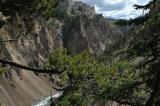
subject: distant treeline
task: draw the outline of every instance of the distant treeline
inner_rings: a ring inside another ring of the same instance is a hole
[[[138,17],[134,19],[128,19],[130,20],[122,19],[118,19],[113,21],[113,24],[120,26],[134,25],[144,24],[144,22],[148,20],[150,18],[152,18],[157,16],[160,14],[158,14],[154,16],[145,15],[145,17],[143,16]]]

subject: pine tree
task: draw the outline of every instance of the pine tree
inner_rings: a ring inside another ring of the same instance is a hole
[[[135,8],[138,9],[142,9],[144,10],[149,9],[150,11],[149,13],[141,18],[143,23],[142,25],[146,27],[138,34],[142,34],[143,35],[142,39],[133,46],[134,50],[137,45],[141,45],[141,48],[145,49],[142,51],[141,52],[138,46],[137,50],[136,48],[137,54],[141,54],[141,56],[145,57],[145,59],[141,64],[139,67],[139,68],[147,70],[142,74],[144,74],[143,79],[148,81],[146,83],[148,87],[151,91],[147,101],[146,102],[145,106],[151,106],[155,105],[158,106],[160,103],[160,4],[159,6],[160,2],[159,0],[154,0],[143,6],[137,5],[135,5]],[[133,22],[132,23],[140,21],[136,19],[131,21]]]

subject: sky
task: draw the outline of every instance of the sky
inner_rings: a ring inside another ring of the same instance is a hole
[[[102,13],[104,17],[119,19],[126,19],[135,18],[144,14],[142,10],[138,10],[138,11],[134,9],[133,5],[136,4],[144,5],[145,4],[149,2],[151,0],[80,0],[92,6],[94,6],[97,13]]]

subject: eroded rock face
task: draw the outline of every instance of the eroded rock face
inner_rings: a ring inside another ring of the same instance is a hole
[[[92,17],[91,19],[86,16],[73,17],[68,28],[68,25],[65,27],[64,42],[65,47],[68,48],[69,51],[73,53],[77,52],[81,52],[85,50],[89,50],[92,53],[98,55],[102,54],[106,49],[108,49],[114,45],[119,43],[121,40],[121,33],[117,30],[109,23],[102,17],[101,16],[95,15],[93,19]]]
[[[103,52],[107,49],[108,49],[114,45],[119,43],[122,39],[122,33],[109,22],[100,14],[98,16],[95,12],[95,11],[94,7],[91,7],[86,4],[79,2],[68,0],[63,0],[58,6],[55,11],[56,16],[61,20],[63,20],[64,24],[63,31],[63,37],[64,47],[66,47],[68,49],[69,53],[81,52],[85,50],[87,50],[94,54],[98,55],[103,54]]]
[[[62,23],[55,19],[51,19],[47,21],[43,18],[42,17],[38,17],[32,20],[32,22],[28,23],[30,21],[25,21],[20,17],[17,16],[12,18],[12,22],[10,22],[4,25],[0,30],[0,34],[1,40],[12,39],[17,39],[17,41],[9,43],[1,44],[0,47],[0,56],[21,64],[34,67],[42,67],[45,60],[49,52],[50,52],[55,48],[59,48],[63,47],[61,38],[61,34],[60,29],[61,31]],[[35,100],[40,98],[44,96],[50,95],[53,90],[52,88],[53,84],[52,85],[50,80],[49,82],[49,78],[47,75],[35,73],[24,70],[22,70],[14,68],[10,68],[9,70],[0,77],[0,102],[4,103],[7,106],[23,106],[28,105],[30,106]],[[26,26],[28,25],[26,24],[32,24],[32,29],[29,31]]]
[[[17,39],[17,41],[5,43],[6,44],[0,44],[0,56],[2,57],[24,65],[35,67],[43,67],[43,64],[47,56],[50,52],[56,48],[67,48],[69,53],[71,54],[88,50],[92,53],[97,55],[101,55],[106,49],[110,49],[113,45],[114,46],[120,42],[122,37],[122,33],[118,30],[110,23],[104,18],[100,15],[96,15],[94,8],[87,5],[83,3],[69,0],[62,0],[62,1],[55,10],[55,17],[47,20],[46,18],[37,15],[15,16],[13,17],[0,28],[0,40],[13,39]],[[53,90],[52,88],[53,84],[50,80],[48,75],[35,73],[28,71],[15,68],[11,68],[0,77],[0,101],[7,106],[15,106],[19,105],[20,106],[31,105],[35,100],[39,99],[44,96],[50,95]]]
[[[74,0],[61,0],[61,1],[58,5],[55,11],[55,13],[59,16],[61,16],[58,18],[66,18],[66,15],[68,16],[72,16],[87,15],[89,17],[91,17],[95,15],[96,15],[95,9],[94,7],[90,7],[90,6],[84,3],[77,0],[78,1]],[[63,17],[64,15],[65,17]]]

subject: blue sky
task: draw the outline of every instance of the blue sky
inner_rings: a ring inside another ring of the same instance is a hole
[[[142,5],[147,3],[151,0],[80,0],[90,5],[95,7],[97,13],[102,13],[103,15],[103,16],[111,18],[122,19],[128,19],[137,17],[143,14],[143,11],[141,10],[138,11],[133,8],[133,5],[136,4],[140,4]]]

